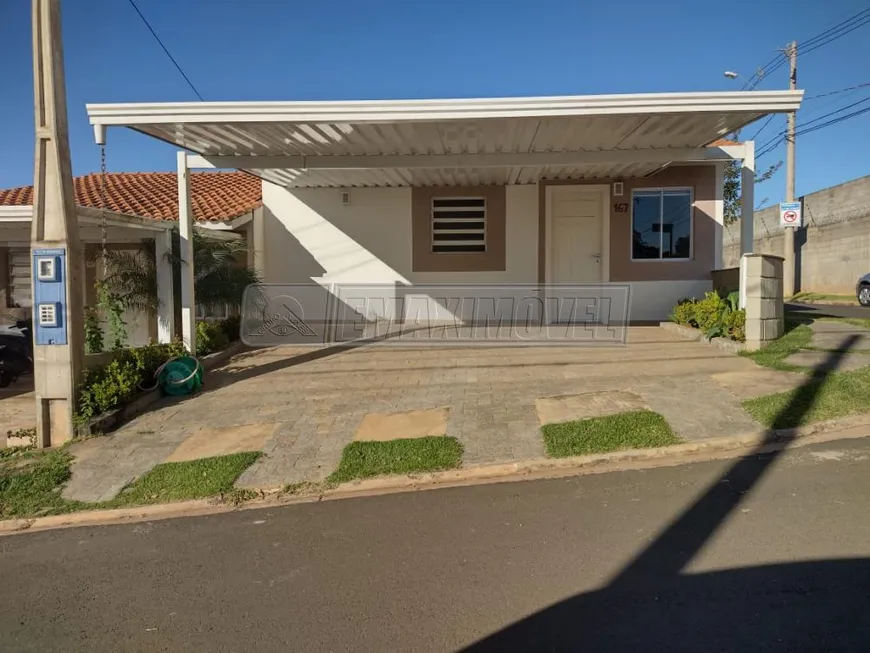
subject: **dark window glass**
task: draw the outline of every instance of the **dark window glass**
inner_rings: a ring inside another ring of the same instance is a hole
[[[632,255],[633,259],[660,259],[660,245],[661,241],[659,232],[661,205],[661,193],[638,192],[634,194],[632,218],[633,244]]]
[[[632,259],[681,259],[690,258],[691,248],[691,235],[692,203],[691,192],[687,190],[666,190],[662,191],[636,191],[633,195],[632,224],[633,238]]]

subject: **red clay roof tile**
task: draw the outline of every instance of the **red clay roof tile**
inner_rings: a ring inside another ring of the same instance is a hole
[[[107,208],[114,212],[162,220],[178,220],[176,172],[142,172],[138,173],[107,173],[106,182]],[[243,172],[191,172],[191,201],[194,217],[198,221],[226,221],[245,214],[262,205],[261,180]],[[74,178],[76,205],[94,208],[102,208],[100,175],[96,173]],[[33,191],[32,185],[0,191],[0,206],[31,206]]]

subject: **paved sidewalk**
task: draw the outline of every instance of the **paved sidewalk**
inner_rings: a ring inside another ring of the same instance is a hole
[[[814,320],[809,325],[812,335],[809,345],[812,349],[803,350],[791,355],[784,360],[788,363],[806,367],[814,367],[825,364],[831,350],[842,350],[848,346],[849,352],[844,354],[838,361],[838,369],[842,371],[856,369],[870,365],[870,330],[844,322],[838,322],[823,320]]]
[[[597,402],[615,391],[635,397],[632,401],[663,414],[679,436],[687,440],[742,433],[758,427],[740,407],[747,386],[762,394],[798,385],[806,377],[765,370],[746,359],[697,342],[688,342],[657,327],[633,327],[626,346],[487,347],[471,348],[401,348],[384,344],[322,350],[276,348],[244,353],[208,375],[204,392],[184,399],[167,399],[111,435],[75,444],[73,475],[63,496],[88,502],[107,499],[145,471],[169,458],[189,438],[207,428],[225,440],[246,437],[252,428],[263,435],[262,450],[267,454],[244,473],[237,484],[242,487],[269,488],[304,481],[320,481],[332,472],[366,415],[446,409],[446,435],[458,437],[465,449],[464,465],[528,460],[544,454],[535,402],[541,398],[569,396],[575,405]],[[772,373],[778,386],[771,390]]]

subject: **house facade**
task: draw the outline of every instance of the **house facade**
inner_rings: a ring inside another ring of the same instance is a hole
[[[400,100],[333,102],[214,102],[87,105],[97,142],[106,145],[108,128],[122,126],[180,146],[177,155],[179,217],[182,232],[191,225],[191,169],[239,169],[263,180],[262,201],[247,229],[254,263],[267,283],[318,283],[368,319],[449,322],[501,316],[496,305],[483,316],[477,310],[495,293],[537,294],[541,309],[536,317],[547,323],[602,318],[600,309],[622,296],[624,309],[615,317],[631,322],[663,319],[677,300],[711,289],[711,271],[721,266],[724,165],[737,161],[742,181],[741,253],[751,252],[755,169],[754,143],[722,144],[720,139],[772,113],[797,111],[803,91],[746,91],[448,100]],[[182,270],[183,331],[186,343],[194,343],[192,275]],[[589,301],[580,313],[562,311],[578,293]]]
[[[424,186],[397,188],[289,188],[263,181],[263,240],[258,260],[266,283],[291,284],[313,280],[331,287],[394,284],[413,293],[414,287],[449,287],[452,293],[485,299],[493,284],[508,288],[565,284],[628,288],[630,322],[664,320],[678,299],[701,295],[711,288],[711,272],[722,264],[722,164],[675,165],[643,179],[546,180],[520,185]],[[383,317],[403,317],[387,309]]]

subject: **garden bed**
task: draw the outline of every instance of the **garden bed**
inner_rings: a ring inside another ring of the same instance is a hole
[[[731,353],[739,353],[745,350],[745,342],[736,341],[729,338],[720,337],[706,338],[699,328],[679,324],[672,322],[660,322],[660,327],[687,340],[705,342],[715,347],[722,349]]]
[[[703,339],[717,347],[735,353],[745,350],[745,327],[746,315],[744,309],[739,308],[739,295],[737,290],[724,295],[717,291],[706,292],[702,301],[693,298],[681,300],[674,308],[671,315],[671,322],[662,322],[660,326],[687,339],[699,341]]]
[[[151,345],[141,349],[164,347],[167,354],[155,365],[144,365],[138,369],[138,378],[132,385],[133,391],[123,395],[117,392],[121,388],[130,386],[131,367],[124,364],[125,354],[115,358],[123,360],[121,364],[109,369],[115,361],[105,366],[93,368],[93,374],[99,379],[96,393],[92,387],[85,390],[85,404],[89,410],[85,413],[79,412],[80,422],[76,428],[76,437],[83,437],[108,433],[134,418],[164,396],[159,387],[144,391],[138,390],[138,385],[152,385],[154,372],[163,362],[183,353],[183,348],[176,344],[171,345]],[[205,372],[210,371],[222,365],[230,358],[244,349],[244,345],[238,341],[221,350],[199,358]],[[118,402],[113,406],[105,406],[110,400]],[[99,409],[102,405],[103,410],[95,412],[91,405]],[[83,404],[80,398],[80,409]],[[132,352],[138,350],[123,350]],[[113,385],[111,389],[106,387]]]

